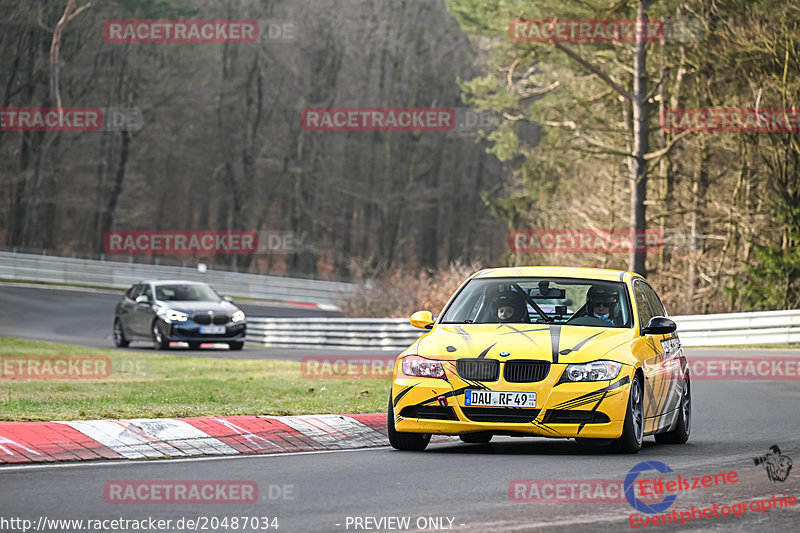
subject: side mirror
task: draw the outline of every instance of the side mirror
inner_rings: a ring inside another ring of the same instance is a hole
[[[656,316],[651,318],[646,327],[642,331],[642,335],[652,335],[667,334],[675,332],[677,328],[677,326],[675,322],[668,318],[660,316]]]
[[[411,315],[410,320],[411,325],[418,328],[423,329],[432,329],[434,323],[434,319],[430,311],[418,311]]]
[[[150,303],[150,298],[146,295],[141,295],[137,297],[135,301],[140,304],[144,303],[146,304]]]

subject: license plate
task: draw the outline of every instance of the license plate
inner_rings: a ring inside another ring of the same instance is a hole
[[[489,391],[465,390],[465,406],[496,406],[536,408],[536,392],[511,392]]]
[[[199,330],[201,334],[225,334],[226,330],[225,326],[200,326]]]

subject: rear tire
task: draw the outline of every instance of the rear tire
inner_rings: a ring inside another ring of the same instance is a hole
[[[124,334],[124,330],[118,317],[114,322],[113,331],[113,338],[115,346],[120,348],[129,347],[130,341],[126,339]]]
[[[201,344],[200,342],[192,341],[190,342],[188,342],[188,348],[192,350],[196,350],[200,348]]]
[[[390,395],[387,418],[388,416],[387,425],[389,441],[392,447],[399,450],[408,451],[423,451],[427,446],[431,438],[431,434],[409,433],[396,431],[395,426],[395,419],[393,409],[393,403]]]
[[[610,448],[612,452],[619,453],[636,453],[640,450],[642,445],[644,428],[643,405],[643,389],[640,376],[637,372],[634,376],[630,389],[622,435],[611,444]]]
[[[490,442],[493,436],[491,433],[471,433],[467,434],[459,435],[460,440],[466,443],[473,444],[486,444]]]
[[[228,343],[231,350],[240,350],[244,347],[244,342],[242,341],[239,341],[235,342],[230,342]]]
[[[151,333],[155,349],[160,350],[165,350],[169,349],[170,345],[169,341],[164,334],[161,327],[159,319],[153,321],[151,329]]]
[[[668,432],[656,434],[655,437],[656,442],[660,444],[683,444],[688,441],[691,428],[691,403],[690,380],[688,374],[684,376],[683,388],[678,418],[675,429]]]

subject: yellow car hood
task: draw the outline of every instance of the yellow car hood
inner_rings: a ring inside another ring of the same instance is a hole
[[[531,324],[445,324],[436,326],[434,330],[419,340],[415,352],[420,356],[441,359],[453,359],[483,357],[502,360],[525,359],[545,360],[555,363],[577,363],[594,361],[604,356],[613,349],[625,343],[631,343],[636,337],[633,328],[612,328],[565,325]],[[625,363],[632,362],[611,356],[610,359]],[[617,353],[630,356],[630,349]]]

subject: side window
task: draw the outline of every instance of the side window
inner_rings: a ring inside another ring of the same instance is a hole
[[[655,314],[654,316],[662,316],[666,317],[668,316],[664,307],[660,299],[653,289],[647,284],[642,283],[643,289],[646,297],[649,303],[651,308]]]
[[[151,301],[155,300],[154,299],[152,289],[150,285],[145,285],[142,294],[148,296]]]
[[[141,294],[142,286],[143,285],[133,285],[126,294],[129,299],[134,300]]]
[[[655,316],[651,309],[643,289],[644,283],[637,281],[634,284],[634,292],[639,320],[640,324],[640,328],[644,328],[652,317]]]

